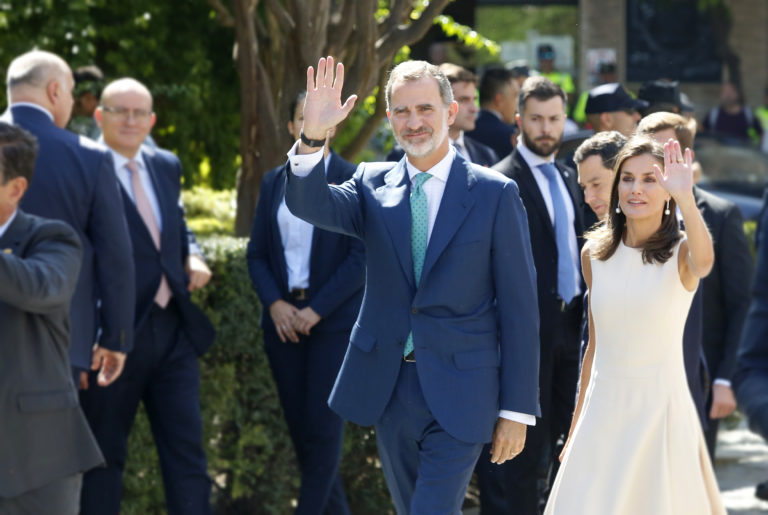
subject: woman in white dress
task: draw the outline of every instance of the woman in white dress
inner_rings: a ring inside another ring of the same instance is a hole
[[[694,200],[690,149],[683,154],[678,143],[672,139],[662,147],[646,136],[634,136],[617,155],[608,221],[590,234],[582,253],[583,274],[590,291],[590,338],[584,358],[577,405],[559,470],[544,514],[557,515],[692,515],[725,513],[685,375],[682,346],[683,327],[698,281],[710,272],[714,258],[711,238]],[[679,206],[686,232],[681,232],[676,210]]]

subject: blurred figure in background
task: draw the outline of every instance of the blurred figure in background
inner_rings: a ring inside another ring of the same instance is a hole
[[[607,83],[589,90],[585,108],[586,118],[596,133],[615,130],[627,137],[631,135],[641,117],[638,111],[648,107],[648,101],[634,99],[624,88],[620,83]]]
[[[753,110],[748,106],[744,104],[743,95],[738,85],[734,82],[726,81],[721,86],[720,105],[710,110],[703,121],[702,127],[703,131],[726,138],[730,140],[759,144],[763,134],[763,129]]]
[[[98,106],[102,90],[104,86],[104,78],[100,69],[95,64],[76,68],[73,74],[75,82],[73,94],[75,102],[73,108],[72,117],[67,127],[68,130],[87,137],[95,141],[100,137],[101,131],[93,116],[95,111]]]
[[[514,139],[517,131],[515,125],[515,115],[517,111],[517,96],[519,89],[509,70],[502,68],[489,68],[484,73],[481,79],[479,89],[480,110],[475,123],[475,129],[468,132],[467,136],[489,147],[495,152],[500,160],[513,151]]]
[[[575,86],[571,74],[556,70],[554,64],[556,55],[554,48],[551,44],[545,43],[537,46],[538,70],[540,75],[550,80],[562,88],[566,94],[569,106],[573,105],[575,98]]]

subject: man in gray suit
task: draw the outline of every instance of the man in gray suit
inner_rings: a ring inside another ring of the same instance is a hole
[[[32,178],[37,150],[36,138],[20,128],[0,122],[0,331],[0,513],[7,515],[34,513],[76,514],[79,510],[79,495],[82,472],[103,463],[103,459],[78,404],[78,396],[72,381],[67,350],[69,343],[69,304],[76,285],[82,254],[81,244],[75,231],[67,224],[27,214],[17,208]]]

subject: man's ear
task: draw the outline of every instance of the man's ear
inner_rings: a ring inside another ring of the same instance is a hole
[[[56,104],[58,101],[61,94],[61,86],[60,82],[56,79],[50,79],[46,86],[46,93],[48,100],[51,104]]]
[[[612,114],[608,112],[600,113],[599,117],[602,128],[607,131],[612,130],[614,126]]]
[[[455,120],[457,114],[459,109],[459,104],[455,101],[453,101],[448,107],[448,125],[452,125]]]
[[[24,177],[17,177],[9,181],[11,185],[11,198],[17,205],[20,201],[28,187],[28,180]]]
[[[99,127],[101,128],[102,126],[103,114],[102,108],[100,106],[95,109],[95,110],[93,115],[94,119]]]
[[[516,124],[518,127],[522,127],[521,122],[521,116],[519,110],[515,115],[515,120]]]
[[[153,112],[152,112],[150,120],[150,128],[151,130],[154,126],[156,122],[156,114]]]

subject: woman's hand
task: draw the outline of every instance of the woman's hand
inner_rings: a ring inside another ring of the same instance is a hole
[[[671,139],[664,146],[664,172],[658,165],[654,164],[654,173],[657,179],[662,186],[675,200],[677,204],[682,204],[689,201],[693,201],[693,161],[691,149],[686,149],[684,157],[678,141]]]
[[[269,312],[278,335],[282,342],[285,343],[286,339],[298,344],[299,338],[293,327],[293,320],[298,310],[291,304],[281,299],[271,304],[269,308]]]

